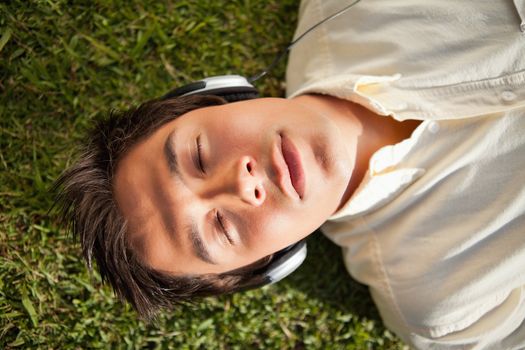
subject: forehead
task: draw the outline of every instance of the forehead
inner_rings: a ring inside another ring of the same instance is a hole
[[[114,194],[118,207],[128,223],[128,236],[133,246],[143,246],[146,235],[150,232],[162,232],[167,230],[163,224],[163,212],[158,209],[170,206],[169,198],[165,191],[161,191],[159,185],[166,181],[163,176],[166,165],[159,156],[165,135],[171,121],[148,137],[132,147],[123,157],[118,164],[113,181]]]

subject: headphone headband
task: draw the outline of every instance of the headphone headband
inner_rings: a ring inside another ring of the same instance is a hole
[[[231,94],[247,94],[252,98],[258,95],[258,91],[246,78],[239,75],[223,75],[206,78],[175,89],[163,96],[162,99],[167,99],[184,96],[195,95],[214,95],[222,97],[225,97]]]

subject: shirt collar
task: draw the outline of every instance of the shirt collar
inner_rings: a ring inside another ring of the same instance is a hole
[[[359,216],[380,208],[390,202],[405,190],[409,186],[426,173],[424,168],[406,166],[405,161],[411,151],[413,151],[423,131],[422,124],[413,133],[411,137],[397,144],[383,147],[374,153],[369,162],[369,168],[360,184],[349,200],[336,212],[327,220],[335,220],[343,218],[347,219],[350,217]]]

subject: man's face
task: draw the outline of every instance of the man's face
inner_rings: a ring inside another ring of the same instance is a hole
[[[319,227],[339,206],[352,172],[354,161],[347,150],[343,137],[333,121],[293,99],[263,98],[194,110],[166,124],[127,153],[119,164],[114,182],[116,200],[129,225],[128,234],[134,248],[142,259],[153,268],[175,274],[198,274],[226,272],[249,264],[302,239]]]

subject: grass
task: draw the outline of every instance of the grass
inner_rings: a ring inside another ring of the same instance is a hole
[[[299,0],[167,1],[139,0],[129,1],[9,1],[0,4],[0,348],[82,349],[86,348],[151,349],[401,349],[404,345],[383,326],[366,288],[352,280],[343,267],[340,250],[317,233],[309,239],[309,258],[296,273],[277,285],[246,293],[207,299],[196,306],[183,307],[163,315],[155,325],[139,322],[131,308],[115,300],[109,288],[101,285],[98,274],[89,274],[80,257],[80,250],[47,212],[53,201],[48,189],[59,173],[73,161],[76,148],[92,119],[112,108],[121,108],[161,95],[173,87],[205,76],[230,73],[253,75],[269,64],[278,50],[292,38]],[[257,85],[265,96],[283,96],[284,63]]]

